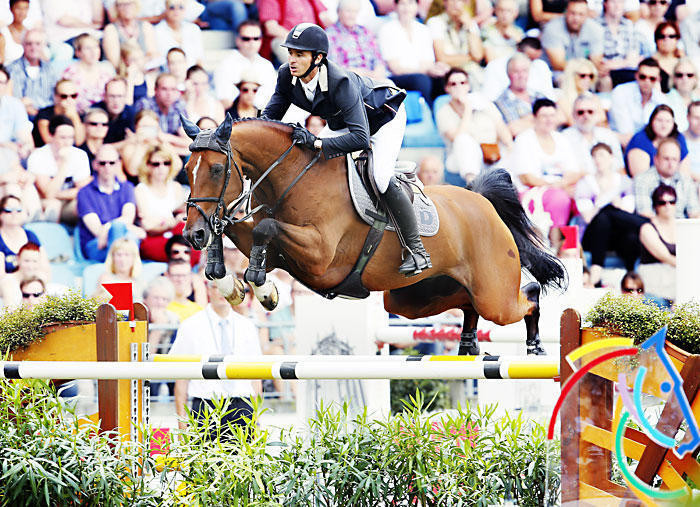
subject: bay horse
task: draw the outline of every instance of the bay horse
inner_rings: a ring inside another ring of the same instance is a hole
[[[276,121],[261,119],[232,120],[228,117],[216,130],[202,131],[183,116],[184,131],[194,140],[186,169],[191,189],[184,235],[195,249],[206,249],[218,259],[222,232],[251,260],[244,277],[254,290],[265,284],[265,273],[279,267],[313,290],[323,291],[337,286],[350,272],[358,258],[369,229],[354,210],[350,197],[345,156],[326,160],[320,154],[291,142],[292,126]],[[383,291],[385,310],[411,319],[432,316],[457,307],[465,313],[459,354],[479,354],[476,329],[479,316],[503,326],[525,318],[528,354],[544,354],[539,337],[539,287],[566,286],[566,274],[562,264],[544,248],[521,205],[507,171],[495,169],[477,178],[468,189],[447,185],[427,186],[424,191],[436,205],[441,225],[436,236],[422,238],[434,266],[409,279],[398,271],[403,252],[395,233],[386,233],[360,279],[368,291]],[[224,278],[225,268],[217,262],[206,267],[208,278]],[[521,290],[521,266],[536,279]],[[248,197],[253,220],[238,217]],[[245,189],[244,180],[251,181],[251,190]]]

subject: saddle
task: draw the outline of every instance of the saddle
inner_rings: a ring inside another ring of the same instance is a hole
[[[373,225],[378,218],[388,222],[388,218],[381,202],[380,194],[376,187],[374,176],[373,158],[369,149],[359,153],[358,157],[347,156],[348,182],[352,201],[357,214],[369,225]],[[439,218],[437,210],[431,200],[423,191],[423,185],[416,175],[416,163],[408,161],[398,161],[394,169],[394,175],[404,191],[412,202],[418,225],[420,235],[426,237],[434,236],[439,231]],[[387,223],[386,230],[395,231],[395,227],[391,223]]]
[[[314,291],[329,300],[339,296],[344,298],[361,299],[368,297],[370,292],[363,285],[361,277],[367,264],[375,252],[383,236],[385,230],[397,230],[390,223],[374,181],[373,167],[371,150],[362,151],[356,159],[347,155],[348,183],[353,204],[358,214],[370,227],[359,257],[350,273],[340,284],[330,289]],[[415,162],[401,162],[395,169],[395,176],[412,201],[418,224],[420,235],[431,236],[437,234],[439,227],[439,217],[434,204],[423,192],[423,186],[415,173]]]

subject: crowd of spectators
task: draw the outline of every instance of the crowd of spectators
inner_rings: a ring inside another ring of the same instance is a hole
[[[279,43],[296,23],[314,21],[327,29],[331,48],[329,58],[353,71],[415,91],[430,108],[445,146],[444,155],[421,154],[419,177],[427,184],[465,184],[478,173],[499,166],[509,170],[529,213],[543,212],[547,219],[535,221],[546,240],[552,228],[578,223],[584,248],[589,253],[591,283],[599,284],[610,252],[615,252],[629,271],[639,264],[647,290],[672,301],[673,289],[665,284],[675,263],[674,217],[699,217],[700,149],[700,4],[673,0],[337,0],[7,0],[0,4],[0,258],[0,290],[5,307],[33,302],[43,294],[65,290],[64,284],[51,282],[52,262],[30,225],[41,221],[61,224],[77,242],[76,255],[83,263],[105,263],[98,282],[133,281],[136,298],[150,301],[153,323],[175,325],[207,305],[207,289],[198,268],[204,261],[181,237],[188,181],[183,171],[190,141],[179,122],[182,113],[204,128],[213,128],[228,112],[235,118],[258,116],[275,89],[276,68],[287,59]],[[217,60],[207,55],[203,30],[223,30],[233,35],[236,47]],[[152,263],[159,263],[164,277],[144,277]],[[315,133],[323,127],[323,120],[311,116],[305,123]],[[173,336],[155,333],[153,343],[169,343]],[[265,319],[259,307],[239,311]],[[85,293],[101,293],[94,286],[85,287]]]

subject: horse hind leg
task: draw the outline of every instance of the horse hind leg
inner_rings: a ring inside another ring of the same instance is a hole
[[[527,332],[526,339],[527,355],[546,355],[545,351],[542,347],[539,332],[540,304],[539,306],[540,286],[537,282],[532,282],[521,289],[528,300],[534,303],[532,311],[524,317]]]
[[[464,320],[458,351],[458,355],[479,355],[480,351],[477,335],[477,326],[479,315],[473,308],[472,306],[466,306],[462,308],[464,315]]]

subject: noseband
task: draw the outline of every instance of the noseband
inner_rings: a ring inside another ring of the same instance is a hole
[[[263,208],[269,216],[274,215],[282,201],[290,190],[301,178],[320,158],[321,153],[319,150],[314,157],[294,179],[287,188],[280,196],[274,206],[270,207],[266,204],[261,204],[240,218],[234,216],[249,203],[257,187],[289,154],[297,142],[295,141],[279,156],[251,186],[248,191],[244,191],[244,175],[232,155],[230,138],[224,144],[213,129],[199,132],[189,148],[190,152],[209,150],[221,153],[226,155],[225,179],[218,197],[200,197],[194,198],[190,195],[186,201],[186,211],[193,207],[200,213],[209,226],[212,233],[216,236],[222,235],[226,225],[238,223],[246,220]],[[235,206],[233,210],[227,215],[224,197],[231,175],[231,164],[235,168],[241,184],[241,192],[232,202],[229,208]],[[217,202],[216,208],[209,217],[199,204],[201,202]]]

